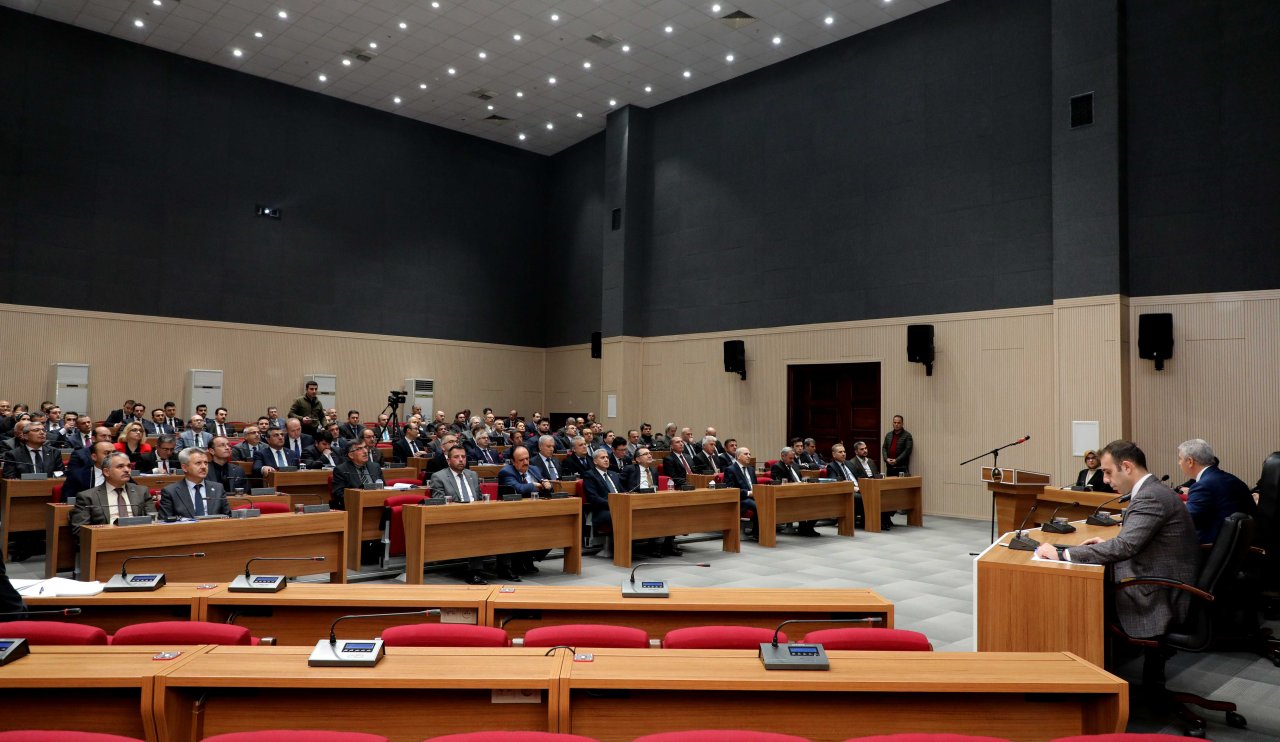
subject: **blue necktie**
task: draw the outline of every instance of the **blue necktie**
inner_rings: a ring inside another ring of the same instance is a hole
[[[195,513],[198,517],[206,514],[203,495],[201,494],[202,485],[198,484],[194,486],[194,497],[193,495]]]

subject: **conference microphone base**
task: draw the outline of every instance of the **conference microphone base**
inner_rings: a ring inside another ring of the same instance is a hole
[[[1039,542],[1026,536],[1019,536],[1013,538],[1007,547],[1011,550],[1035,551],[1039,545]]]
[[[244,575],[238,575],[233,579],[228,588],[228,592],[257,593],[274,593],[283,590],[287,584],[287,578],[282,575],[252,575],[248,577]]]
[[[328,639],[318,641],[308,660],[308,665],[312,667],[374,667],[385,655],[385,648],[382,639],[352,640],[340,640],[332,643]]]
[[[134,574],[125,576],[113,575],[103,588],[105,592],[141,592],[154,591],[165,585],[165,576],[162,572],[153,574]]]
[[[29,645],[25,638],[0,638],[0,666],[24,657],[30,653]]]
[[[629,580],[623,582],[621,588],[622,598],[669,598],[669,591],[668,584],[663,580],[642,580],[638,583]]]
[[[1092,514],[1086,520],[1086,524],[1093,526],[1108,527],[1120,525],[1120,521],[1115,519],[1108,515],[1102,514]]]
[[[765,670],[814,670],[821,671],[830,669],[829,661],[822,644],[800,644],[780,643],[776,645],[769,642],[760,643],[759,655]]]
[[[231,517],[234,519],[241,519],[252,518],[261,516],[261,509],[251,507],[249,508],[239,509],[231,511]]]
[[[1076,532],[1076,527],[1066,522],[1058,522],[1054,521],[1042,525],[1040,529],[1044,532],[1058,534],[1066,534]]]

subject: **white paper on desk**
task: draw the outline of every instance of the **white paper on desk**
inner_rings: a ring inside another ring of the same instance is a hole
[[[1048,559],[1042,558],[1033,553],[1031,561],[1054,563],[1062,563],[1071,564],[1075,566],[1103,568],[1105,565],[1084,563],[1071,562],[1055,559]]]
[[[56,577],[43,580],[12,580],[22,597],[88,597],[104,592],[102,582],[94,581],[85,582]],[[19,587],[20,583],[29,583]]]
[[[405,490],[414,488],[413,484],[406,483],[400,482],[402,483],[397,483],[383,489],[394,490]]]

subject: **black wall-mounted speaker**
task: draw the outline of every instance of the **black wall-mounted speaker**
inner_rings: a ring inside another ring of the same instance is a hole
[[[908,361],[912,363],[923,363],[926,367],[926,375],[931,376],[935,354],[934,347],[934,325],[907,325],[907,353]]]
[[[598,331],[591,334],[591,358],[596,359],[602,358],[602,333]]]
[[[732,373],[739,373],[742,379],[746,380],[745,353],[745,343],[741,340],[730,340],[724,342],[724,366],[725,372]]]
[[[1172,358],[1174,341],[1173,335],[1172,313],[1150,313],[1139,315],[1138,339],[1139,353],[1140,358],[1155,361],[1155,370],[1163,370],[1164,361]]]

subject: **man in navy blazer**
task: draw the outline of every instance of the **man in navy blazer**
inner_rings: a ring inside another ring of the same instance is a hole
[[[555,445],[554,438],[549,435],[539,436],[537,453],[531,455],[531,466],[536,469],[539,477],[546,480],[555,481],[561,477],[561,463],[554,458]]]
[[[258,449],[254,455],[252,469],[254,477],[260,477],[265,473],[276,472],[281,465],[295,467],[300,466],[300,456],[292,450],[284,447],[285,431],[279,428],[270,428],[267,436],[266,447]]]
[[[1201,439],[1191,439],[1180,444],[1177,449],[1178,464],[1186,476],[1193,481],[1187,492],[1186,506],[1194,524],[1198,539],[1201,544],[1214,543],[1223,522],[1229,515],[1238,512],[1254,515],[1256,510],[1248,485],[1233,475],[1223,471],[1217,466],[1214,451],[1208,443]]]
[[[740,513],[744,516],[750,513],[751,517],[751,533],[758,537],[758,510],[752,494],[756,484],[756,477],[750,462],[751,456],[749,449],[744,446],[739,446],[736,452],[736,461],[724,469],[724,481],[723,486],[727,488],[736,488],[740,490]]]
[[[530,465],[530,452],[523,446],[518,446],[513,449],[510,461],[499,471],[498,480],[500,491],[508,489],[513,493],[517,493],[526,498],[539,494],[552,492],[553,488],[551,481],[546,479]]]
[[[583,475],[584,510],[592,516],[595,529],[603,529],[611,526],[611,514],[609,508],[609,494],[623,491],[618,475],[609,469],[609,454],[603,450],[597,450],[593,456],[593,468]]]

